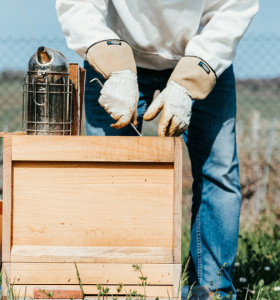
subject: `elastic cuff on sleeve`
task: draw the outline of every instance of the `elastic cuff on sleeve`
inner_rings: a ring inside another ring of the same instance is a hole
[[[109,77],[112,72],[115,72],[128,69],[136,74],[136,65],[132,50],[129,44],[123,41],[119,40],[106,40],[95,44],[88,48],[86,58],[89,64],[106,79]]]
[[[191,56],[187,56],[180,59],[174,70],[171,75],[168,82],[173,81],[177,83],[187,89],[191,96],[194,100],[201,100],[206,98],[215,86],[217,79],[216,75],[214,71],[205,61],[198,57]]]

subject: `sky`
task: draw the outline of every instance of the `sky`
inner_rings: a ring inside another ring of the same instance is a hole
[[[12,37],[15,39],[20,39],[24,38],[34,40],[39,39],[43,40],[43,37],[48,37],[64,39],[64,37],[57,19],[55,8],[55,0],[1,0],[0,21],[0,53],[2,48],[2,52],[9,51],[3,47],[6,45],[1,45],[1,40]],[[270,36],[274,34],[280,36],[280,20],[279,16],[280,8],[280,0],[260,0],[260,8],[259,12],[253,21],[248,31],[245,36],[254,35],[258,36],[263,35],[268,35]],[[31,49],[38,45],[34,42],[29,45],[31,50],[26,49],[26,57],[30,52],[30,56],[36,49]],[[79,60],[79,57],[69,51],[71,58]],[[68,52],[68,50],[64,50],[67,45],[63,45],[63,50]],[[0,70],[1,68],[1,59],[0,61]],[[244,53],[238,53],[241,55]]]
[[[7,37],[11,36],[18,37],[36,37],[42,35],[47,35],[49,34],[63,37],[56,15],[55,8],[55,0],[10,0],[6,1],[2,0],[0,14],[0,37]],[[279,33],[280,27],[279,13],[280,9],[280,0],[260,0],[260,11],[253,21],[249,29],[248,33],[260,34],[271,33]]]

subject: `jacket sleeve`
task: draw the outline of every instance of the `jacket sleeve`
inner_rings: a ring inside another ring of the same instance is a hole
[[[258,10],[259,4],[259,0],[208,0],[201,20],[202,32],[191,39],[188,44],[185,51],[185,56],[196,56],[201,58],[208,63],[215,72],[218,77],[230,66],[235,56],[238,43],[246,31],[250,23]]]
[[[82,58],[86,59],[86,50],[92,45],[103,40],[116,39],[120,38],[109,28],[106,25],[105,19],[107,14],[108,0],[56,0],[56,9],[59,22],[63,31],[69,48],[77,52]]]

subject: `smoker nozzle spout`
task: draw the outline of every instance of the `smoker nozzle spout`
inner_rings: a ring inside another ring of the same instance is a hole
[[[37,50],[37,58],[39,63],[41,64],[45,64],[50,62],[52,58],[52,54],[48,51],[46,47],[42,46],[40,46]]]

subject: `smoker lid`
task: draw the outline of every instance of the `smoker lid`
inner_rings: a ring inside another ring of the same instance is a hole
[[[39,74],[37,73],[69,75],[69,63],[66,57],[59,51],[55,49],[49,48],[43,47],[45,46],[40,46],[37,50],[31,57],[28,64],[28,73],[35,74],[33,73]]]

